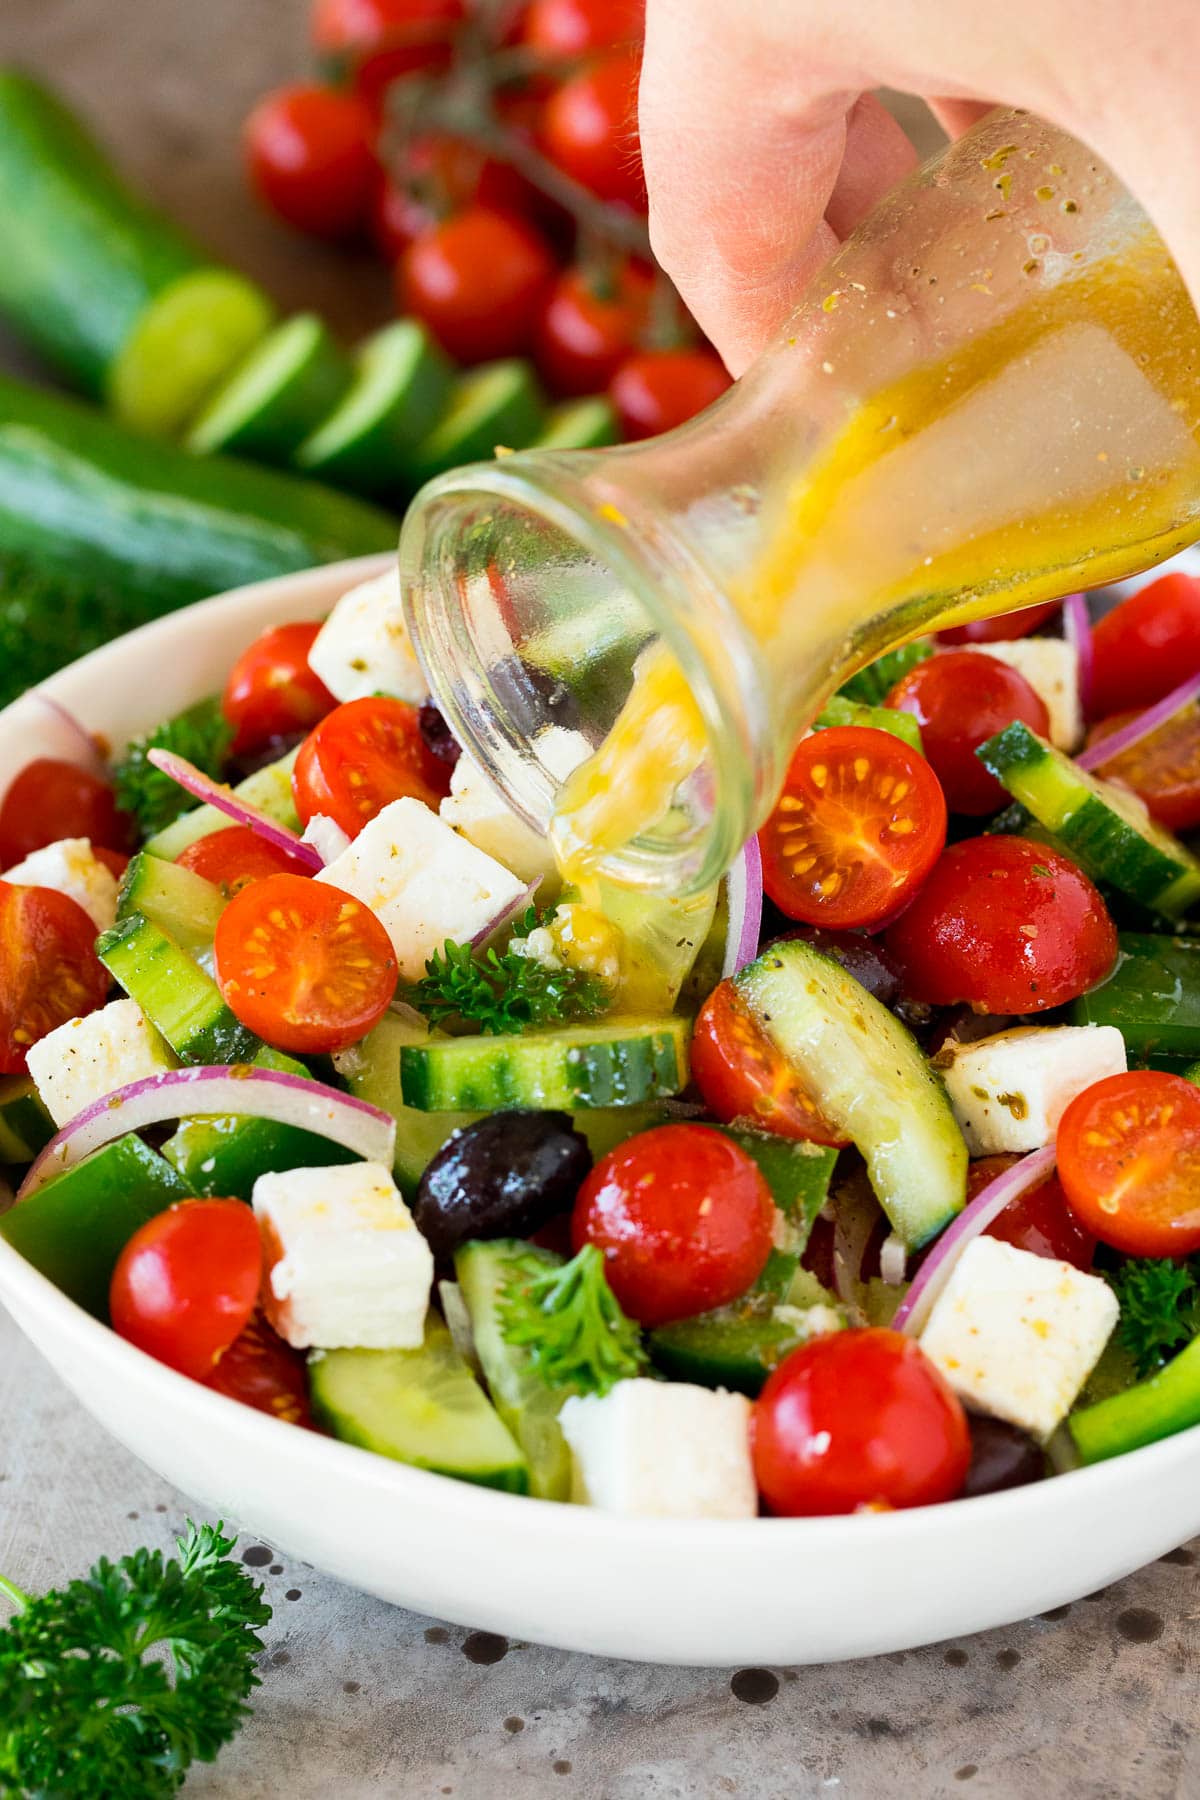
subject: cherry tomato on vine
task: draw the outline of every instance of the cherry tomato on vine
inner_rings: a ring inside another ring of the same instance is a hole
[[[275,874],[244,888],[227,904],[218,921],[214,945],[215,976],[225,1002],[243,1024],[277,1048],[298,1053],[335,1053],[360,1040],[381,1018],[394,996],[398,969],[390,941],[379,919],[360,900],[326,883],[290,874]]]
[[[522,352],[531,340],[538,312],[554,276],[554,259],[548,244],[534,226],[514,216],[475,206],[432,228],[409,245],[398,266],[398,290],[402,306],[422,321],[451,356],[464,363],[476,363]]]
[[[466,0],[315,0],[310,31],[315,49],[349,67],[357,91],[373,110],[380,111],[389,83],[419,72],[428,75],[447,71],[452,59],[454,39],[467,14]]]
[[[1128,787],[1145,802],[1152,817],[1174,833],[1188,832],[1200,826],[1200,707],[1188,706],[1114,758],[1099,765],[1098,773]],[[1140,715],[1134,711],[1102,720],[1088,735],[1089,747],[1100,743]]]
[[[213,883],[229,899],[251,883],[276,874],[300,874],[301,870],[294,858],[249,827],[233,825],[207,834],[188,846],[176,859],[177,863]]]
[[[829,1125],[807,1093],[797,1072],[758,1026],[731,979],[725,979],[710,993],[697,1018],[690,1052],[692,1076],[710,1113],[726,1124],[741,1119],[781,1136],[834,1146],[848,1142]]]
[[[1141,710],[1155,703],[1200,669],[1200,577],[1171,572],[1125,599],[1095,625],[1092,636],[1094,657],[1089,699],[1090,716],[1103,717],[1126,709]]]
[[[396,261],[416,239],[435,228],[446,216],[477,205],[492,211],[523,215],[535,209],[538,199],[516,170],[469,143],[444,132],[427,132],[413,138],[405,147],[401,179],[381,182],[372,209],[373,235],[388,259]]]
[[[1018,639],[1028,635],[1060,611],[1060,602],[1055,601],[1029,607],[988,619],[976,620],[962,626],[947,629],[938,633],[938,640],[947,645],[980,644]]]
[[[639,42],[644,29],[644,0],[532,0],[525,13],[521,33],[522,42],[548,60],[575,58],[591,53],[618,48]]]
[[[625,438],[635,440],[657,435],[685,423],[717,399],[733,384],[718,356],[709,350],[685,350],[649,351],[634,355],[624,362],[610,383],[608,394],[619,416]]]
[[[320,629],[319,623],[302,622],[269,629],[253,642],[234,664],[222,697],[222,713],[234,730],[233,753],[241,755],[259,748],[275,739],[309,729],[336,707],[336,700],[309,666],[308,654]]]
[[[95,845],[121,851],[130,845],[129,819],[119,811],[112,787],[97,776],[69,762],[51,758],[37,758],[26,764],[10,785],[0,806],[0,869],[11,868],[40,848],[64,838],[86,837]]]
[[[236,1198],[182,1200],[149,1220],[128,1240],[114,1268],[110,1289],[110,1314],[114,1331],[149,1354],[195,1380],[208,1379],[218,1359],[243,1332],[256,1306],[262,1274],[262,1252],[257,1222],[251,1208]]]
[[[911,714],[920,723],[925,756],[941,784],[951,812],[977,816],[994,812],[1008,803],[1010,797],[975,756],[977,748],[1017,719],[1042,736],[1049,732],[1049,716],[1044,702],[1020,672],[988,654],[962,650],[944,652],[916,665],[886,696],[885,706]]]
[[[907,997],[936,1005],[969,1004],[987,1013],[1016,1014],[1046,1010],[1078,997],[1109,974],[1117,955],[1117,934],[1100,894],[1075,863],[1047,847],[1018,837],[996,835],[965,840],[946,849],[918,896],[888,932],[886,943],[902,969]]]
[[[644,212],[647,204],[637,125],[637,90],[641,61],[640,49],[617,50],[602,56],[563,83],[547,100],[542,116],[540,135],[543,152],[564,172],[599,197]]]
[[[1146,1070],[1111,1076],[1092,1085],[1072,1101],[1060,1121],[1057,1137],[1058,1173],[1069,1203],[1085,1229],[1105,1243],[1132,1256],[1170,1257],[1191,1254],[1200,1248],[1200,1089],[1179,1075]]]
[[[626,1141],[599,1161],[580,1189],[572,1217],[572,1241],[576,1251],[593,1242],[604,1252],[606,1276],[623,1310],[648,1328],[722,1306],[745,1292],[761,1272],[771,1248],[775,1208],[766,1180],[750,1156],[728,1137],[704,1125],[680,1124],[657,1127]]]
[[[407,797],[417,798],[435,810],[449,789],[450,767],[431,753],[422,739],[417,709],[401,701],[385,697],[367,697],[340,705],[317,725],[300,749],[292,776],[293,794],[303,824],[318,814],[330,817],[352,837],[390,802]]]
[[[914,1340],[892,1330],[872,1328],[832,1332],[795,1349],[771,1374],[752,1409],[751,1438],[755,1475],[761,1493],[772,1513],[785,1516],[844,1514],[868,1507],[905,1508],[951,1500],[961,1491],[970,1462],[970,1433],[962,1404]]]
[[[648,322],[654,286],[651,275],[628,261],[616,270],[589,271],[578,267],[567,269],[556,280],[540,318],[534,348],[540,372],[552,390],[567,397],[601,392],[637,347],[638,338]]]
[[[778,804],[759,834],[764,885],[769,896],[789,917],[835,928],[879,925],[894,917],[915,894],[935,864],[946,840],[946,808],[940,784],[925,758],[891,734],[871,728],[841,727],[818,731],[796,746]]]
[[[266,205],[289,224],[311,235],[338,238],[354,234],[364,224],[378,178],[373,149],[374,125],[368,108],[357,95],[317,84],[297,84],[266,95],[250,113],[243,131],[251,182]]]
[[[278,1336],[260,1312],[256,1310],[243,1330],[222,1354],[204,1384],[220,1393],[288,1423],[312,1426],[306,1358]]]
[[[97,928],[78,903],[53,889],[19,886],[0,880],[0,1075],[23,1072],[29,1048],[58,1026],[103,1006],[112,980],[93,952]]]
[[[985,1228],[984,1234],[1039,1256],[1064,1261],[1085,1272],[1092,1268],[1097,1239],[1086,1230],[1070,1207],[1057,1174],[1053,1174],[1041,1183],[1019,1195]],[[968,1172],[966,1201],[970,1202],[1001,1173],[1019,1160],[1017,1156],[997,1155],[971,1162]]]

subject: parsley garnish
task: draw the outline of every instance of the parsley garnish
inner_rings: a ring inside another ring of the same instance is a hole
[[[481,1034],[501,1035],[598,1014],[607,1007],[609,996],[604,984],[593,974],[566,966],[555,970],[508,947],[502,954],[493,947],[480,954],[472,951],[471,946],[447,940],[443,949],[426,962],[426,972],[406,997],[434,1026],[453,1019],[474,1025]],[[512,939],[524,939],[544,921],[535,907],[531,907],[512,929]]]
[[[221,777],[232,739],[232,730],[222,715],[218,702],[208,700],[161,724],[147,736],[134,741],[113,773],[118,805],[134,818],[143,837],[154,835],[195,804],[178,784],[146,759],[151,748],[167,749],[181,756],[212,778]]]
[[[0,1634],[0,1794],[70,1795],[72,1800],[161,1800],[178,1792],[192,1761],[211,1762],[248,1716],[247,1697],[258,1682],[253,1661],[263,1646],[258,1631],[272,1617],[259,1588],[227,1555],[233,1544],[216,1528],[189,1524],[177,1560],[143,1548],[114,1564],[102,1558],[85,1578],[32,1599],[0,1577],[0,1588],[22,1608]]]
[[[620,1381],[638,1375],[647,1361],[638,1326],[623,1313],[606,1279],[602,1252],[590,1243],[565,1265],[547,1268],[543,1260],[531,1254],[515,1259],[500,1307],[501,1334],[509,1345],[530,1348],[530,1365],[549,1387],[570,1389],[577,1394],[604,1395]]]
[[[1127,1259],[1109,1278],[1121,1306],[1116,1336],[1133,1361],[1140,1379],[1157,1371],[1172,1353],[1191,1340],[1200,1330],[1200,1297],[1193,1266],[1158,1258]]]

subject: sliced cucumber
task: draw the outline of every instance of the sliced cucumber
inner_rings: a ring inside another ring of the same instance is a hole
[[[120,422],[156,436],[176,437],[273,324],[276,309],[261,288],[232,272],[212,267],[181,275],[150,302],[121,348],[109,373],[108,399]]]
[[[275,821],[293,830],[298,830],[300,825],[292,790],[292,772],[298,753],[298,747],[279,760],[258,770],[236,786],[233,791],[240,798],[264,812]],[[230,824],[229,816],[207,803],[188,812],[146,841],[145,850],[153,856],[172,862],[189,846],[203,837]]]
[[[910,1248],[927,1242],[962,1208],[966,1197],[967,1149],[944,1091],[912,1034],[837,963],[799,939],[776,944],[733,979],[764,1033],[801,1074],[805,1087],[830,1123],[853,1141],[865,1159],[872,1186],[893,1227]]]
[[[524,1453],[529,1469],[529,1492],[538,1497],[567,1502],[571,1488],[571,1456],[556,1416],[569,1391],[549,1386],[531,1365],[532,1349],[526,1345],[510,1345],[503,1336],[501,1315],[506,1285],[517,1260],[538,1259],[548,1270],[562,1265],[562,1258],[547,1250],[540,1250],[522,1240],[502,1239],[486,1242],[474,1240],[462,1245],[454,1257],[455,1274],[470,1317],[475,1348],[495,1408]]]
[[[560,403],[549,411],[542,429],[531,447],[539,449],[562,450],[606,447],[615,444],[619,438],[619,426],[615,409],[604,396],[597,395]]]
[[[289,1125],[257,1117],[207,1115],[182,1119],[173,1135],[162,1145],[162,1153],[197,1195],[251,1199],[255,1182],[261,1175],[294,1169],[341,1165],[356,1160],[353,1153],[326,1137]],[[312,1075],[305,1065],[264,1045],[252,1059],[252,1066],[304,1077]]]
[[[709,1387],[727,1388],[755,1398],[778,1363],[811,1335],[803,1309],[786,1306],[763,1305],[753,1300],[655,1329],[646,1340],[653,1364],[670,1378]]]
[[[353,382],[338,405],[301,443],[293,459],[300,468],[327,481],[367,495],[380,495],[413,485],[415,469],[414,450],[433,429],[449,404],[454,379],[452,365],[419,322],[405,319],[394,322],[370,338],[358,353]]]
[[[334,1437],[410,1465],[513,1493],[528,1492],[528,1469],[520,1450],[455,1347],[444,1324],[433,1313],[427,1319],[424,1345],[412,1350],[339,1349],[313,1352],[309,1364],[311,1396],[314,1416]]]
[[[54,1124],[43,1104],[31,1079],[20,1075],[0,1077],[0,1164],[28,1164],[36,1156],[54,1134]]]
[[[404,1104],[427,1111],[516,1107],[563,1109],[632,1106],[679,1092],[687,1083],[689,1023],[680,1017],[626,1018],[515,1037],[480,1036],[434,1039],[401,1049],[401,1079]]]
[[[184,1062],[194,1064],[246,1063],[252,1061],[261,1047],[258,1039],[239,1022],[222,998],[214,981],[167,932],[141,914],[134,914],[100,937],[95,948],[100,960]]]
[[[97,1317],[107,1318],[109,1285],[118,1256],[131,1235],[150,1218],[177,1201],[191,1196],[191,1190],[176,1170],[132,1133],[105,1146],[0,1216],[0,1235],[66,1294]]]
[[[190,870],[143,851],[132,857],[121,882],[117,904],[118,923],[139,913],[170,934],[182,949],[193,955],[210,952],[218,920],[226,902],[217,886]]]
[[[526,447],[536,439],[544,417],[544,400],[533,367],[519,358],[486,364],[460,378],[444,415],[415,451],[412,466],[415,480],[420,483],[446,470],[474,461],[491,459],[498,445],[514,449]]]
[[[839,690],[839,694],[852,701],[875,707],[880,706],[895,685],[914,667],[934,654],[934,645],[929,639],[920,639],[887,653],[857,672]]]
[[[1074,1002],[1071,1013],[1073,1023],[1116,1026],[1121,1032],[1130,1057],[1200,1057],[1200,940],[1122,931],[1119,935],[1119,959],[1110,977]]]
[[[279,464],[287,463],[315,425],[335,407],[351,382],[350,362],[316,314],[306,313],[289,319],[256,345],[204,407],[188,432],[187,446],[196,453],[228,452]]]
[[[1179,918],[1200,900],[1200,863],[1178,839],[1152,821],[1143,803],[1126,790],[1092,775],[1018,721],[984,744],[977,753],[984,765],[1048,833],[1059,847],[1096,880],[1107,883],[1166,918]]]
[[[844,694],[837,694],[831,698],[813,723],[813,730],[847,726],[882,730],[899,738],[919,753],[923,753],[923,745],[919,723],[912,714],[893,708],[868,705],[848,699]]]

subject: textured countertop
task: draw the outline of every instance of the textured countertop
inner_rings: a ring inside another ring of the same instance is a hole
[[[438,1624],[362,1597],[244,1535],[238,1550],[263,1577],[273,1610],[254,1721],[214,1767],[195,1771],[187,1794],[263,1800],[489,1800],[506,1793],[528,1800],[791,1800],[970,1795],[977,1800],[1151,1800],[1200,1795],[1200,1741],[1194,1729],[1200,1650],[1197,1611],[1200,1541],[1108,1590],[1039,1619],[953,1644],[828,1669],[707,1671],[600,1662]],[[95,120],[136,179],[222,255],[255,274],[292,306],[313,305],[349,334],[387,317],[387,280],[372,262],[318,249],[260,218],[244,194],[237,156],[237,125],[257,93],[303,68],[302,0],[0,0],[0,57],[48,71]],[[189,1504],[96,1428],[0,1314],[0,1568],[29,1590],[52,1584],[144,1542],[168,1546]]]

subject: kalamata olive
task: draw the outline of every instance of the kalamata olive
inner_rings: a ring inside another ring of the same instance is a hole
[[[900,978],[898,968],[879,940],[854,931],[826,929],[822,927],[807,926],[782,933],[785,939],[801,939],[837,962],[883,1005],[890,1007],[900,992]]]
[[[418,714],[418,726],[423,742],[432,755],[452,768],[457,763],[462,752],[461,747],[441,712],[433,701],[427,698],[421,703]]]
[[[532,737],[549,725],[576,729],[580,722],[578,705],[574,696],[564,682],[513,653],[490,666],[488,676],[497,707],[507,718],[513,728],[524,736]]]
[[[971,1460],[962,1495],[968,1497],[996,1492],[1038,1481],[1045,1476],[1045,1458],[1041,1447],[1027,1434],[1009,1423],[986,1416],[969,1415],[971,1443]]]
[[[416,1223],[439,1259],[447,1258],[468,1238],[525,1237],[573,1205],[578,1190],[593,1165],[587,1140],[573,1128],[569,1114],[558,1111],[504,1111],[494,1113],[457,1133],[437,1154],[423,1172],[413,1210]]]

